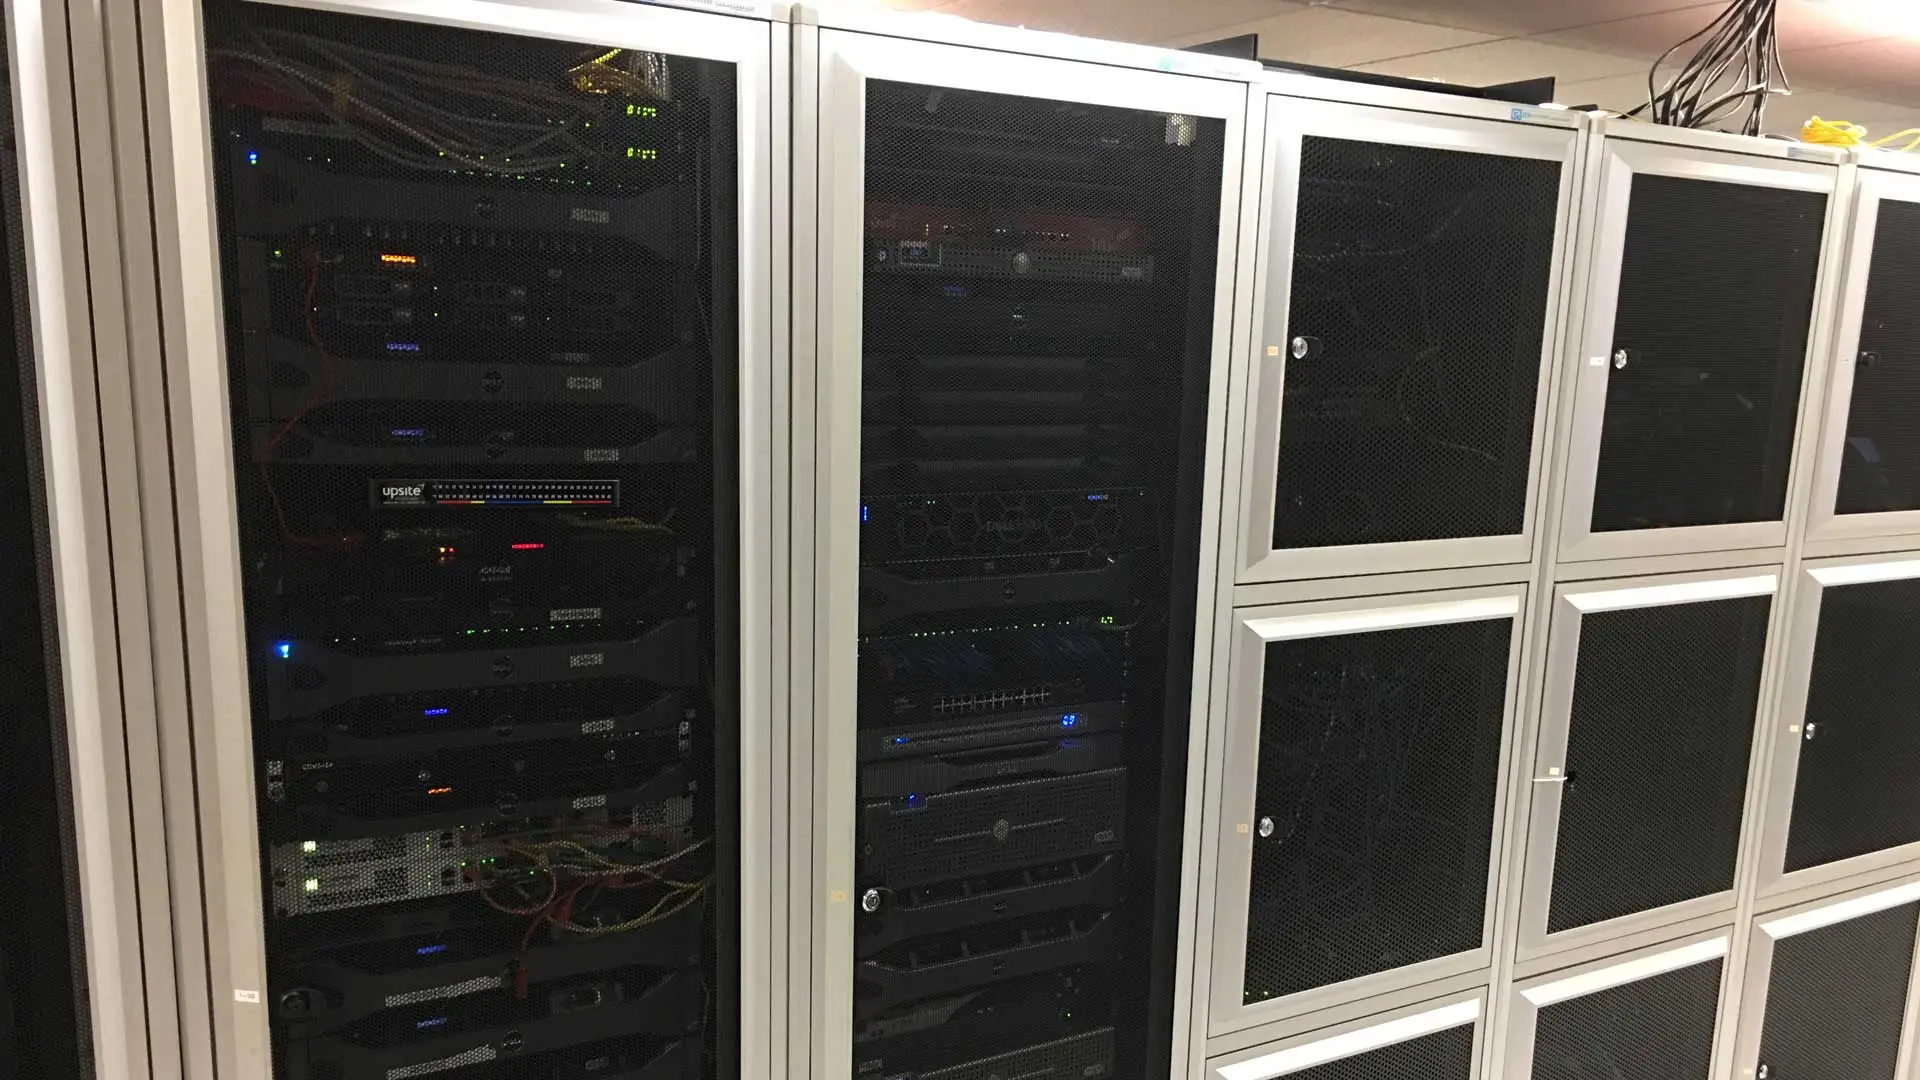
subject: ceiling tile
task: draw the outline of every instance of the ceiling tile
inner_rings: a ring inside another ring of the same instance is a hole
[[[1655,57],[1711,25],[1724,8],[1716,4],[1631,18],[1617,19],[1539,35],[1540,40],[1632,56]],[[1854,24],[1833,17],[1831,10],[1811,0],[1780,0],[1780,35],[1783,51],[1821,47],[1875,37]],[[1684,48],[1682,55],[1691,55],[1700,42]]]
[[[1136,0],[1119,4],[1108,0],[946,0],[937,10],[975,20],[1133,42],[1161,43],[1177,37],[1190,42],[1229,36],[1214,31],[1304,9],[1305,5],[1291,0],[1203,0],[1194,3],[1175,0]],[[903,0],[907,3],[925,4],[928,0]],[[902,0],[887,0],[896,5]]]
[[[1260,37],[1260,57],[1331,67],[1345,67],[1419,53],[1433,52],[1491,40],[1490,35],[1429,24],[1317,7],[1212,32],[1215,37],[1256,32]],[[1179,39],[1183,44],[1205,39],[1205,34]]]
[[[1797,85],[1832,89],[1873,100],[1885,101],[1900,107],[1920,106],[1920,82],[1913,74],[1920,69],[1920,38],[1883,38],[1878,40],[1791,51],[1784,56],[1785,69]]]
[[[1605,2],[1566,0],[1332,0],[1332,6],[1348,10],[1430,22],[1500,35],[1528,35],[1564,29],[1603,19],[1620,19],[1703,4],[1703,0],[1610,0]],[[1721,5],[1726,0],[1704,0],[1706,4]]]
[[[1370,64],[1356,65],[1361,71],[1470,84],[1487,84],[1550,76],[1570,82],[1643,72],[1645,61],[1525,39],[1506,39]]]

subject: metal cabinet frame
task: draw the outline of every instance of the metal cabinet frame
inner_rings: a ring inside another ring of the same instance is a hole
[[[1515,982],[1503,1006],[1504,1041],[1499,1075],[1509,1080],[1532,1080],[1537,1023],[1540,1010],[1554,1004],[1630,984],[1715,959],[1724,960],[1714,1032],[1713,1064],[1707,1076],[1714,1078],[1724,1076],[1730,1013],[1737,997],[1728,990],[1738,986],[1739,973],[1733,965],[1731,932],[1721,929],[1630,952],[1528,980]]]
[[[1920,534],[1920,510],[1841,515],[1836,510],[1868,289],[1881,205],[1887,201],[1920,203],[1920,166],[1896,155],[1868,152],[1858,169],[1843,274],[1839,284],[1831,349],[1822,354],[1829,383],[1818,430],[1819,442],[1805,525],[1805,542],[1810,553],[1822,555],[1844,554],[1844,541],[1862,541],[1889,548],[1916,546],[1899,538]]]
[[[1315,601],[1233,611],[1232,628],[1218,646],[1216,661],[1226,681],[1220,742],[1226,765],[1218,788],[1221,814],[1214,882],[1208,1034],[1218,1036],[1426,983],[1472,973],[1491,965],[1503,871],[1508,861],[1502,849],[1512,797],[1524,672],[1527,585],[1510,584],[1452,591]],[[1252,812],[1257,784],[1261,689],[1265,646],[1274,641],[1503,618],[1511,620],[1506,693],[1491,835],[1485,914],[1481,942],[1475,949],[1251,1005],[1244,1004],[1243,989],[1252,857]]]
[[[1235,253],[1243,231],[1241,187],[1249,114],[1249,84],[1261,70],[1249,62],[983,25],[944,17],[804,8],[795,12],[794,279],[793,635],[797,645],[793,671],[795,814],[788,835],[796,853],[794,919],[809,947],[791,954],[796,989],[805,972],[805,1013],[790,1017],[790,1075],[835,1078],[851,1075],[854,843],[856,833],[854,696],[858,624],[861,322],[864,257],[864,83],[871,78],[1218,118],[1227,126],[1214,305],[1194,655],[1172,1025],[1174,1066],[1202,1052],[1190,1034],[1205,773],[1215,581],[1232,387],[1230,363],[1240,339],[1234,316],[1242,301]]]
[[[1516,858],[1523,859],[1517,958],[1521,966],[1572,949],[1698,919],[1730,915],[1736,904],[1741,883],[1746,880],[1757,827],[1763,740],[1773,674],[1778,665],[1784,605],[1779,598],[1779,567],[1774,565],[1557,585],[1554,590],[1531,772],[1525,793],[1525,839],[1516,841]],[[1557,847],[1559,813],[1567,775],[1564,770],[1584,615],[1595,612],[1646,609],[1762,595],[1772,597],[1765,649],[1754,712],[1735,869],[1727,889],[1695,899],[1556,933],[1547,930]]]
[[[1727,135],[1614,120],[1596,123],[1586,164],[1578,273],[1583,277],[1570,312],[1562,396],[1567,403],[1558,436],[1563,444],[1557,559],[1561,563],[1667,554],[1785,547],[1790,529],[1798,527],[1812,466],[1810,422],[1824,391],[1824,358],[1831,333],[1831,301],[1845,247],[1844,222],[1852,191],[1852,168],[1835,148],[1773,142]],[[1826,225],[1815,290],[1782,521],[1594,533],[1591,522],[1604,422],[1617,301],[1633,177],[1639,173],[1816,192],[1828,195]]]
[[[1769,756],[1763,831],[1758,853],[1758,895],[1763,899],[1889,870],[1920,861],[1920,841],[1890,849],[1788,873],[1785,865],[1807,701],[1824,592],[1827,587],[1920,578],[1920,552],[1904,554],[1856,556],[1808,561],[1799,568],[1792,590],[1784,646],[1777,712],[1765,734]]]
[[[1740,995],[1739,1026],[1730,1062],[1721,1062],[1736,1080],[1756,1080],[1757,1059],[1760,1053],[1775,945],[1778,941],[1920,900],[1920,878],[1859,889],[1754,918]],[[1920,940],[1917,944],[1910,979],[1899,1060],[1894,1077],[1909,1077],[1920,1062]]]
[[[181,636],[170,658],[188,677],[161,715],[181,791],[199,790],[199,811],[172,814],[168,828],[179,851],[198,853],[200,879],[175,883],[200,895],[206,922],[182,943],[192,993],[211,1003],[211,1033],[201,1024],[191,1058],[194,1075],[257,1078],[270,1072],[264,943],[234,484],[226,354],[200,10],[194,0],[163,0],[141,30],[150,53],[148,97],[159,293],[154,312],[168,376],[137,404],[144,422],[170,434],[161,450],[174,464],[176,506],[150,505],[151,529],[176,530]],[[769,1032],[785,995],[770,971],[782,938],[773,913],[780,881],[772,836],[785,795],[784,771],[775,767],[786,733],[775,717],[774,658],[785,646],[773,629],[773,569],[785,549],[784,517],[775,511],[775,372],[784,370],[784,274],[787,136],[785,95],[775,83],[776,61],[790,48],[782,11],[767,3],[715,4],[731,16],[599,0],[270,0],[288,6],[525,36],[658,50],[736,64],[739,72],[740,563],[741,848],[740,979],[742,1076],[762,1079],[780,1075]]]
[[[1251,329],[1257,336],[1245,392],[1250,416],[1240,483],[1242,514],[1235,579],[1238,583],[1410,571],[1529,561],[1534,550],[1552,435],[1550,400],[1555,359],[1559,356],[1567,275],[1572,250],[1584,116],[1573,112],[1501,108],[1497,118],[1419,110],[1429,95],[1400,94],[1401,105],[1391,107],[1300,99],[1275,92],[1266,101],[1267,128],[1257,209],[1264,219],[1257,243]],[[1520,530],[1500,536],[1277,550],[1271,545],[1281,440],[1282,398],[1290,356],[1287,323],[1291,297],[1292,251],[1300,189],[1300,148],[1307,135],[1561,162],[1561,181],[1536,387],[1527,491]],[[1283,78],[1272,89],[1299,88]]]
[[[1455,994],[1210,1059],[1201,1075],[1207,1080],[1276,1080],[1314,1067],[1425,1036],[1471,1024],[1475,1027],[1474,1058],[1470,1076],[1486,1076],[1486,991]]]

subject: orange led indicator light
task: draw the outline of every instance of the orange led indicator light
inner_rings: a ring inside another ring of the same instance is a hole
[[[410,254],[392,253],[383,252],[378,256],[381,263],[391,265],[410,266],[417,265],[418,257]]]

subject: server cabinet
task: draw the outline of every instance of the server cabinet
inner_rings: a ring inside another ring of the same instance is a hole
[[[1540,112],[1523,122],[1314,101],[1270,95],[1255,323],[1238,576],[1246,582],[1528,561],[1531,554],[1547,436],[1548,382],[1559,347],[1560,302],[1571,229],[1580,121],[1573,114]]]
[[[1787,1080],[1794,1077],[1845,1077],[1849,1080],[1897,1080],[1910,1076],[1920,1032],[1920,996],[1914,992],[1916,929],[1920,924],[1920,884],[1910,881],[1842,895],[1758,918],[1751,936],[1743,996],[1736,1075],[1761,1080]]]
[[[1520,947],[1522,958],[1639,928],[1727,910],[1733,906],[1777,575],[1748,569],[1558,586],[1550,625],[1544,695],[1531,779]]]
[[[1669,1080],[1703,1080],[1720,1075],[1715,1066],[1730,936],[1720,933],[1630,953],[1517,984],[1507,1005],[1505,1054],[1501,1075],[1516,1080],[1572,1080],[1656,1076]]]
[[[1188,63],[1178,56],[1007,33],[967,48],[825,27],[818,32],[818,522],[815,783],[818,990],[812,1019],[817,1074],[1167,1076],[1176,1052],[1184,1061],[1180,899],[1191,861],[1192,767],[1205,701],[1194,691],[1211,586],[1209,521],[1217,514],[1231,261],[1219,253],[1233,229],[1247,84],[1143,69]],[[1077,47],[1084,61],[1013,55],[1022,45]]]
[[[1761,869],[1762,891],[1815,884],[1920,858],[1920,791],[1912,781],[1920,762],[1920,732],[1911,721],[1910,704],[1920,685],[1911,657],[1920,644],[1920,560],[1909,555],[1816,561],[1803,567],[1794,602],[1780,711],[1771,734],[1774,758],[1768,796],[1768,828]]]
[[[1482,1075],[1484,994],[1477,992],[1432,1001],[1208,1060],[1206,1080],[1360,1080],[1417,1077],[1427,1080],[1475,1080]]]
[[[189,434],[188,512],[210,531],[205,604],[188,607],[215,657],[202,723],[232,769],[201,778],[204,816],[221,823],[208,856],[217,954],[220,1041],[233,1076],[320,1080],[383,1076],[672,1078],[766,1076],[769,570],[776,537],[768,512],[771,63],[778,31],[768,22],[607,3],[284,4],[208,0],[201,11],[205,75],[198,152],[179,152],[181,202],[208,201],[207,236],[183,235],[180,266],[218,291],[187,316],[206,339],[177,375],[211,430]]]
[[[1816,345],[1829,231],[1840,170],[1826,149],[1791,155],[1754,141],[1660,131],[1637,138],[1616,135],[1597,139],[1589,170],[1582,313],[1567,362],[1573,390],[1561,525],[1561,559],[1573,560],[1783,546],[1810,352]]]
[[[1210,1017],[1215,1035],[1434,980],[1466,974],[1491,962],[1489,936],[1517,692],[1524,585],[1238,610],[1227,653],[1226,752]]]
[[[1920,294],[1920,176],[1864,166],[1858,170],[1850,251],[1840,298],[1819,466],[1812,490],[1808,541],[1920,532],[1920,432],[1911,416],[1920,386],[1908,337],[1915,300]]]

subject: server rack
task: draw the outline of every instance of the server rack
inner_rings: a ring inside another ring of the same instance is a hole
[[[1914,492],[1913,432],[1906,422],[1913,378],[1903,335],[1914,290],[1912,265],[1920,200],[1920,177],[1894,154],[1873,154],[1861,158],[1843,282],[1840,289],[1833,346],[1827,357],[1830,378],[1818,464],[1811,495],[1805,538],[1816,554],[1835,555],[1871,548],[1885,549],[1912,546],[1895,538],[1920,529],[1920,493]]]
[[[1836,1072],[1865,1080],[1908,1077],[1920,1051],[1920,990],[1916,990],[1916,928],[1920,926],[1920,883],[1911,875],[1880,885],[1849,890],[1756,917],[1751,931],[1734,1068],[1739,1076],[1778,1077]]]
[[[1545,489],[1551,377],[1559,353],[1564,282],[1573,244],[1581,119],[1563,111],[1503,107],[1463,111],[1440,96],[1379,91],[1346,102],[1311,99],[1332,92],[1319,81],[1284,75],[1270,80],[1254,322],[1255,347],[1246,392],[1250,401],[1236,579],[1242,583],[1529,562]]]
[[[1697,1080],[1724,1074],[1720,1063],[1726,1051],[1720,1037],[1731,934],[1722,932],[1698,935],[1514,984],[1509,998],[1504,1075],[1524,1080],[1575,1080],[1579,1077],[1652,1074]]]
[[[1559,584],[1547,628],[1547,662],[1528,790],[1518,957],[1526,962],[1596,940],[1731,913],[1749,869],[1746,855],[1754,798],[1748,782],[1760,753],[1765,681],[1779,651],[1775,605],[1780,582],[1777,565]]]
[[[816,544],[814,687],[815,1075],[1000,1075],[1048,1069],[1083,1077],[1179,1076],[1185,1057],[1195,779],[1206,711],[1194,661],[1205,654],[1219,470],[1233,264],[1220,250],[1239,229],[1234,210],[1249,65],[925,20],[845,21],[822,13],[820,30],[802,36],[797,69],[803,102],[818,94],[818,132],[797,131],[796,146],[817,145],[818,218]]]
[[[1779,711],[1769,736],[1772,752],[1765,839],[1759,857],[1759,890],[1763,897],[1838,883],[1861,874],[1889,874],[1920,855],[1920,835],[1913,830],[1912,786],[1903,779],[1920,749],[1915,747],[1903,710],[1911,668],[1902,651],[1917,633],[1911,608],[1920,562],[1910,554],[1810,560],[1801,565],[1790,625]]]
[[[786,39],[770,8],[722,17],[588,0],[560,5],[484,0],[422,10],[377,2],[287,4],[208,0],[198,18],[170,22],[173,72],[201,73],[170,178],[184,226],[169,258],[217,299],[197,305],[187,290],[175,409],[201,424],[177,445],[191,509],[213,529],[194,538],[205,595],[187,603],[188,629],[206,636],[200,738],[218,743],[201,778],[204,813],[220,824],[207,853],[209,906],[228,926],[208,940],[222,1038],[218,1075],[682,1078],[770,1074],[772,826],[770,573],[784,538],[772,515],[773,58]]]
[[[1842,181],[1841,155],[1819,147],[1778,148],[1763,141],[1613,121],[1596,125],[1588,165],[1591,214],[1583,226],[1582,284],[1568,344],[1569,411],[1559,513],[1560,563],[1677,553],[1782,548],[1798,518],[1812,459],[1805,416],[1825,385],[1820,358],[1830,331],[1825,298],[1836,277],[1849,189]]]

